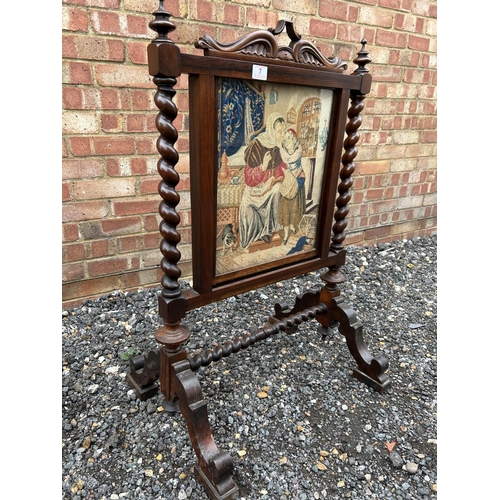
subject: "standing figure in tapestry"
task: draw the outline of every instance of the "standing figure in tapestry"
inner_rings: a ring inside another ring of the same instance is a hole
[[[272,113],[267,120],[265,130],[252,140],[245,151],[245,188],[242,196],[239,213],[239,230],[241,247],[246,250],[252,242],[259,240],[269,243],[273,234],[278,231],[278,214],[280,198],[280,186],[284,179],[286,166],[281,156],[280,147],[286,127],[284,118],[278,113]]]
[[[288,243],[290,230],[295,235],[305,210],[306,201],[305,190],[305,173],[302,166],[302,148],[297,137],[296,132],[292,129],[288,129],[283,137],[281,148],[281,155],[287,166],[282,184],[280,190],[282,197],[280,202],[278,220],[279,224],[283,226],[284,231],[283,246]]]

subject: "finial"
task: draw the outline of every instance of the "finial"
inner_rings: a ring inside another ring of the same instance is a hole
[[[176,29],[175,24],[170,20],[171,14],[164,9],[164,0],[159,0],[159,6],[157,10],[153,14],[156,18],[149,23],[149,27],[154,31],[158,33],[157,37],[152,41],[155,42],[161,41],[163,42],[168,41],[174,43],[168,38],[168,34]]]
[[[352,61],[359,66],[352,74],[364,74],[370,71],[364,67],[372,61],[368,54],[369,54],[365,47],[367,43],[367,39],[362,39],[361,42],[362,46],[361,50],[357,53],[357,57]]]

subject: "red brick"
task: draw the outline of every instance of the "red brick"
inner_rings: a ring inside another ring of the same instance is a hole
[[[126,18],[128,33],[128,35],[148,35],[148,25],[150,21],[149,17],[144,16],[132,15],[127,15]]]
[[[101,122],[101,127],[104,132],[122,132],[121,122],[116,114],[102,114],[100,118]]]
[[[132,154],[135,152],[134,139],[131,137],[126,136],[122,137],[95,137],[94,140],[95,154],[100,155],[113,155]]]
[[[437,131],[435,130],[432,130],[428,131],[424,131],[422,135],[422,142],[427,143],[437,143]]]
[[[428,51],[429,49],[430,43],[430,39],[426,37],[422,37],[413,35],[409,35],[408,42],[408,47],[415,50],[424,51]]]
[[[82,0],[84,1],[78,0],[64,0],[63,3],[74,3],[83,5],[87,5],[90,7],[97,7],[111,9],[118,9],[120,6],[120,0]]]
[[[118,61],[123,62],[125,58],[124,42],[120,40],[109,40],[103,37],[89,35],[84,36],[77,36],[65,37],[66,53],[66,57],[72,57],[81,59]]]
[[[411,196],[422,194],[421,190],[422,186],[419,184],[415,184],[411,186],[410,193]]]
[[[313,36],[325,38],[330,40],[336,37],[336,24],[330,21],[324,21],[319,19],[311,18],[310,21],[310,34]]]
[[[85,271],[83,263],[66,263],[62,265],[62,281],[65,282],[69,281],[80,280],[85,277]]]
[[[62,292],[63,304],[67,307],[72,307],[67,304],[78,304],[79,302],[78,298],[95,297],[101,295],[110,291],[119,290],[121,286],[120,276],[108,276],[101,278],[87,279],[71,283],[63,283]]]
[[[401,6],[401,0],[379,0],[379,7],[383,7],[395,10],[400,10]]]
[[[113,209],[115,216],[120,216],[151,213],[158,211],[159,202],[162,201],[160,199],[156,200],[129,201],[121,202],[117,201],[113,203]]]
[[[365,239],[373,239],[378,241],[381,238],[389,236],[391,232],[391,226],[381,226],[383,227],[379,227],[371,229],[367,229],[364,234]]]
[[[65,87],[62,89],[63,107],[65,109],[83,109],[83,96],[81,88],[73,87]]]
[[[135,42],[128,42],[127,47],[128,53],[131,61],[135,64],[147,64],[147,47],[150,42],[139,42],[133,41]]]
[[[364,198],[364,194],[363,192],[355,191],[352,193],[351,203],[354,204],[358,204],[363,202]]]
[[[62,222],[73,222],[104,218],[109,213],[109,207],[107,201],[100,200],[96,201],[70,203],[63,204],[62,211]]]
[[[107,110],[112,109],[121,109],[120,102],[119,92],[117,90],[109,89],[102,89],[101,92],[101,98],[102,108]]]
[[[155,215],[148,215],[144,217],[144,229],[147,231],[158,231],[159,225],[159,216]]]
[[[114,254],[110,240],[99,240],[97,241],[92,241],[90,245],[90,253],[91,258],[98,258],[108,256]]]
[[[67,245],[63,247],[63,262],[70,262],[82,260],[86,259],[86,255],[85,246],[80,243],[76,244]]]
[[[121,169],[120,162],[118,159],[114,158],[107,158],[106,161],[106,171],[107,175],[112,176],[118,176],[122,174]]]
[[[148,131],[148,125],[147,123],[148,115],[142,114],[129,114],[126,119],[126,132],[144,132]]]
[[[144,248],[146,249],[159,248],[161,239],[162,239],[161,234],[158,232],[151,234],[145,234],[144,237]]]
[[[197,6],[197,19],[200,21],[212,21],[214,16],[213,9],[213,2],[201,0],[196,0]]]
[[[66,201],[70,200],[71,196],[71,184],[69,183],[63,183],[62,186],[62,201]]]
[[[146,2],[143,0],[135,0],[138,6],[132,10],[142,11],[148,13],[153,12],[157,7],[157,2],[154,0],[149,0]],[[166,11],[170,13],[172,16],[179,17],[181,16],[180,7],[180,2],[177,0],[166,0],[164,3],[164,7]],[[144,10],[142,9],[148,7],[148,4],[154,6],[153,10],[151,7]],[[125,0],[125,4],[126,3],[131,0]]]
[[[92,70],[90,64],[86,63],[78,62],[69,62],[70,83],[75,84],[92,84]]]
[[[376,44],[381,46],[405,48],[407,45],[408,35],[401,33],[394,32],[385,30],[378,30],[376,37]]]
[[[135,252],[143,249],[141,236],[126,236],[117,240],[118,246],[118,253],[126,253]]]
[[[349,2],[344,2],[332,0],[320,0],[319,7],[319,15],[323,17],[346,21],[353,22],[357,21],[358,11],[359,11],[358,7],[349,4]]]
[[[137,152],[139,154],[157,154],[156,143],[156,137],[151,137],[147,138],[146,137],[142,138],[137,138],[135,141]]]
[[[100,109],[100,102],[99,93],[98,89],[91,87],[81,87],[82,95],[82,99],[83,101],[82,105],[82,109],[85,109],[95,111],[96,109]]]
[[[151,110],[155,109],[157,112],[157,109],[154,103],[151,91],[145,90],[133,90],[131,96],[133,109],[137,111],[140,110]]]
[[[189,152],[189,139],[186,137],[179,137],[175,145],[176,150],[179,152]]]
[[[91,16],[93,28],[97,33],[117,35],[123,35],[120,25],[120,18],[119,14],[115,12],[105,11],[93,11]]]
[[[141,217],[114,217],[114,218],[102,220],[100,223],[102,230],[103,235],[108,236],[124,235],[130,232],[140,232],[141,228]]]
[[[384,194],[384,189],[380,188],[376,189],[371,189],[366,191],[366,197],[365,199],[370,201],[373,200],[380,200],[383,198]]]
[[[146,159],[141,157],[142,158],[132,158],[130,161],[131,175],[146,175],[148,171],[148,168]]]
[[[157,193],[158,191],[159,178],[154,178],[152,179],[145,179],[141,180],[140,185],[140,194],[148,194]]]
[[[64,7],[62,19],[63,19],[62,28],[66,30],[73,31],[88,31],[88,23],[87,14],[86,10],[77,8],[72,8]]]
[[[62,229],[62,233],[63,237],[62,241],[65,242],[76,241],[79,237],[78,225],[76,224],[63,224]]]
[[[62,57],[65,58],[77,58],[77,51],[75,41],[75,37],[66,35],[62,37]]]
[[[389,172],[390,166],[390,162],[386,160],[380,160],[382,161],[362,162],[357,163],[357,175],[370,175]]]
[[[112,257],[110,258],[102,259],[88,262],[87,266],[88,272],[90,276],[102,276],[120,272],[128,270],[128,258],[120,258]]]
[[[73,155],[78,156],[87,156],[92,154],[91,149],[91,143],[90,138],[86,137],[70,137],[69,140],[70,150]]]
[[[241,20],[240,14],[242,11],[240,7],[232,5],[224,5],[224,23],[230,25],[239,25],[240,23],[240,18]]]

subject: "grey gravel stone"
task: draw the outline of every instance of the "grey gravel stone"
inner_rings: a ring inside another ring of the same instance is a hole
[[[402,468],[404,464],[404,461],[402,457],[397,452],[393,451],[391,451],[389,455],[389,459],[391,460],[392,464],[395,468]]]
[[[318,333],[317,321],[305,322],[293,333],[281,332],[264,341],[196,372],[208,407],[213,436],[220,450],[229,452],[234,462],[234,478],[240,488],[240,500],[275,499],[387,499],[437,499],[437,414],[436,277],[437,237],[383,243],[374,247],[348,247],[346,264],[342,271],[347,280],[340,286],[344,298],[358,314],[367,348],[373,356],[383,354],[389,361],[388,375],[393,386],[381,395],[351,376],[356,364],[342,335],[335,329],[325,335]],[[182,415],[161,411],[162,394],[142,402],[125,382],[129,367],[127,353],[143,354],[158,347],[153,333],[161,324],[157,308],[158,287],[133,293],[114,292],[62,312],[62,500],[86,499],[205,500],[209,498],[194,476],[193,467],[197,462]],[[261,327],[274,312],[274,304],[285,299],[293,307],[296,294],[322,287],[321,270],[243,294],[188,312],[184,320],[192,334],[187,344],[191,354]],[[412,474],[410,462],[419,468]],[[263,390],[268,398],[256,397]],[[181,286],[188,289],[189,283],[182,281]]]
[[[408,462],[406,465],[406,470],[411,474],[416,474],[418,470],[418,465],[413,462]]]

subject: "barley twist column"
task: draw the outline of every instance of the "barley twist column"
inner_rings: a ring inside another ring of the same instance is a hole
[[[336,253],[337,257],[336,263],[332,266],[321,277],[325,284],[322,293],[322,300],[328,303],[335,297],[341,295],[338,285],[344,282],[345,278],[340,271],[345,262],[346,254],[343,243],[346,236],[345,232],[349,210],[348,204],[351,198],[351,188],[353,184],[353,175],[355,168],[354,160],[358,151],[356,145],[360,137],[358,130],[362,122],[361,113],[364,107],[365,94],[369,91],[371,78],[365,66],[371,61],[365,48],[367,41],[363,39],[361,49],[354,60],[358,67],[352,74],[360,77],[360,90],[351,90],[350,95],[351,104],[348,113],[348,121],[346,125],[346,136],[343,146],[345,151],[342,157],[342,167],[339,174],[338,194],[336,200],[336,210],[333,215],[335,220],[332,230],[332,235],[330,247],[330,251]],[[326,318],[321,322],[325,328],[329,328],[331,317]]]
[[[156,330],[155,337],[162,346],[160,350],[160,388],[172,410],[177,408],[175,390],[174,392],[171,368],[173,364],[186,358],[186,352],[182,345],[190,336],[190,330],[180,323],[186,312],[186,302],[182,295],[179,283],[181,272],[178,266],[181,254],[177,246],[181,240],[177,228],[180,218],[176,208],[180,200],[176,187],[179,181],[179,176],[175,169],[179,156],[174,146],[179,134],[173,124],[177,114],[177,108],[173,100],[176,93],[174,87],[180,74],[180,51],[168,36],[176,27],[170,19],[170,14],[164,9],[163,0],[160,0],[159,8],[152,14],[156,17],[148,25],[159,34],[148,47],[148,56],[149,70],[157,89],[154,100],[159,111],[155,121],[159,135],[156,146],[160,156],[157,166],[161,179],[158,186],[158,191],[162,199],[159,206],[159,212],[161,219],[159,230],[162,237],[160,248],[163,257],[160,264],[163,274],[161,281],[161,293],[159,297],[159,314],[163,319],[164,325]]]
[[[358,130],[362,122],[361,112],[364,108],[365,94],[356,90],[350,92],[351,105],[348,111],[348,122],[346,126],[346,132],[347,136],[344,142],[344,148],[345,152],[342,158],[342,163],[343,167],[340,172],[340,182],[338,188],[338,194],[336,202],[337,209],[334,215],[335,221],[333,228],[333,233],[331,246],[331,250],[338,252],[344,248],[343,243],[345,239],[345,229],[347,225],[347,216],[349,212],[348,204],[351,198],[351,188],[353,184],[353,175],[355,168],[355,164],[354,159],[357,155],[358,150],[356,146],[360,137]],[[367,41],[362,39],[362,48],[358,53],[353,62],[357,64],[359,68],[352,74],[360,76],[369,73],[365,66],[371,61],[365,48]]]

